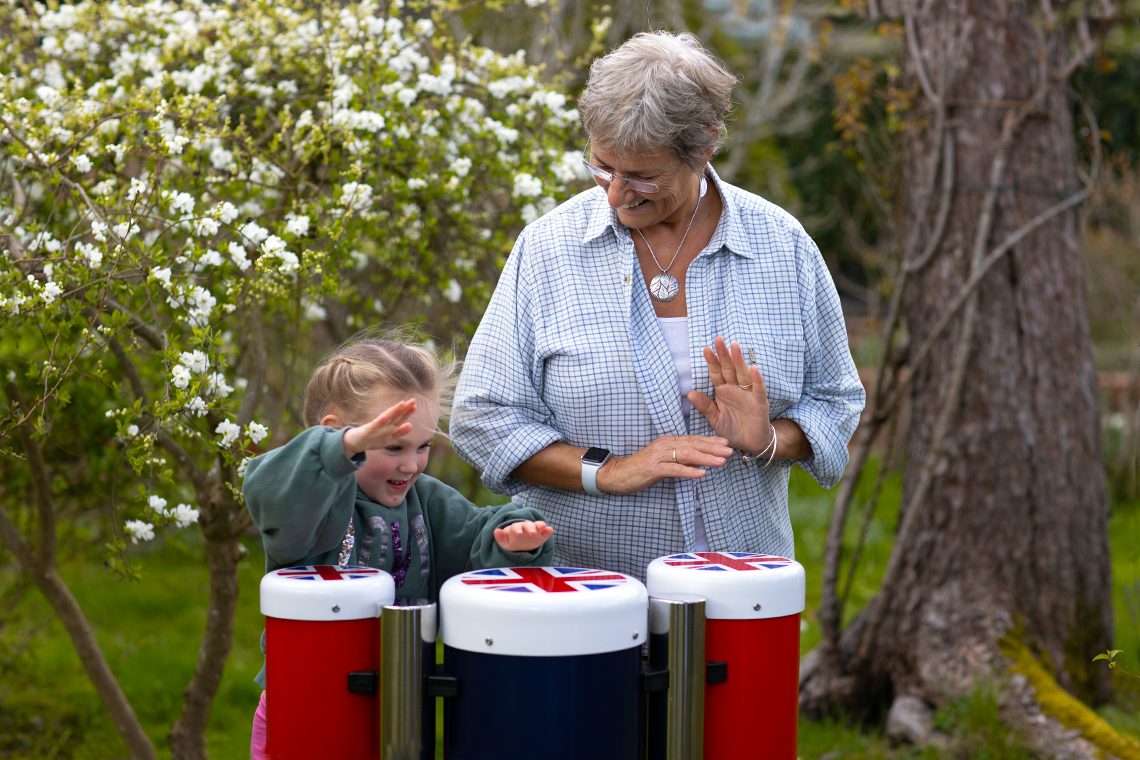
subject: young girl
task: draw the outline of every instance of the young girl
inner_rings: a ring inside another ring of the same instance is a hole
[[[392,340],[366,339],[339,348],[313,372],[304,396],[303,417],[308,429],[283,446],[251,460],[242,488],[249,510],[263,537],[267,572],[283,567],[313,565],[363,565],[388,571],[395,579],[397,603],[436,602],[441,584],[451,576],[468,570],[502,566],[549,565],[553,551],[547,539],[554,533],[536,510],[509,504],[478,509],[450,486],[423,474],[441,415],[449,411],[456,366],[439,367],[432,353],[422,347]],[[264,691],[254,721],[251,755],[256,760],[265,756],[265,696]],[[264,668],[255,680],[264,688]]]

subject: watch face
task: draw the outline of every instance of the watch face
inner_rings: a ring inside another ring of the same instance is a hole
[[[597,447],[590,447],[587,451],[581,458],[584,463],[596,464],[599,465],[603,463],[610,454],[609,450]]]

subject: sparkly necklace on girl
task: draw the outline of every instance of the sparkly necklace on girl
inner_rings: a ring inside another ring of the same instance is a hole
[[[662,302],[669,302],[675,299],[679,292],[679,282],[675,277],[668,273],[682,248],[693,223],[701,202],[708,186],[703,175],[700,179],[700,187],[698,201],[680,244],[668,266],[662,268],[653,250],[641,230],[637,229],[652,257],[654,262],[662,272],[651,279],[649,288],[651,296],[656,300]]]

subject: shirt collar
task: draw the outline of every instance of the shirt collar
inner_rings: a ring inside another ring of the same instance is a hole
[[[705,255],[716,253],[723,247],[734,253],[749,258],[754,258],[756,254],[748,242],[735,201],[737,189],[721,180],[710,163],[706,169],[706,174],[716,186],[723,200],[723,210],[716,230]],[[587,191],[594,194],[584,236],[582,242],[591,242],[602,236],[608,230],[612,230],[615,236],[629,235],[628,229],[619,221],[616,211],[608,205],[604,191],[599,187]]]

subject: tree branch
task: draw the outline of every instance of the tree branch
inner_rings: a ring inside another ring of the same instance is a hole
[[[37,574],[41,571],[38,567],[31,548],[24,540],[17,526],[13,523],[4,506],[0,503],[0,536],[7,544],[19,563],[29,575]]]
[[[36,549],[39,571],[45,571],[55,565],[57,540],[55,513],[50,484],[50,479],[40,446],[33,437],[29,419],[26,415],[21,415],[21,419],[15,425],[18,437],[25,452],[25,457],[29,467],[37,515],[39,543]],[[6,384],[6,392],[13,406],[25,409],[27,405],[17,384],[9,380]]]
[[[983,260],[982,264],[970,277],[955,297],[947,310],[916,354],[909,373],[900,382],[878,415],[884,418],[890,414],[901,397],[906,392],[918,369],[928,356],[933,346],[951,320],[977,287],[988,271],[1000,258],[1025,237],[1056,216],[1086,200],[1091,193],[1087,188],[1049,208],[1011,234]]]
[[[110,296],[106,296],[104,302],[110,307],[127,315],[132,331],[157,351],[165,351],[167,347],[166,337],[163,333],[144,321],[126,307]]]
[[[916,73],[924,93],[929,101],[936,105],[940,104],[942,99],[940,94],[935,91],[928,77],[924,63],[922,51],[919,45],[915,28],[913,13],[907,11],[904,15],[904,25],[907,43],[911,56],[915,63]]]
[[[917,260],[904,263],[904,268],[908,274],[917,274],[931,262],[941,243],[949,217],[954,193],[955,168],[954,164],[955,148],[953,133],[949,132],[945,138],[943,164],[943,181],[942,185],[939,211],[936,219],[934,232],[930,237],[922,254]]]

